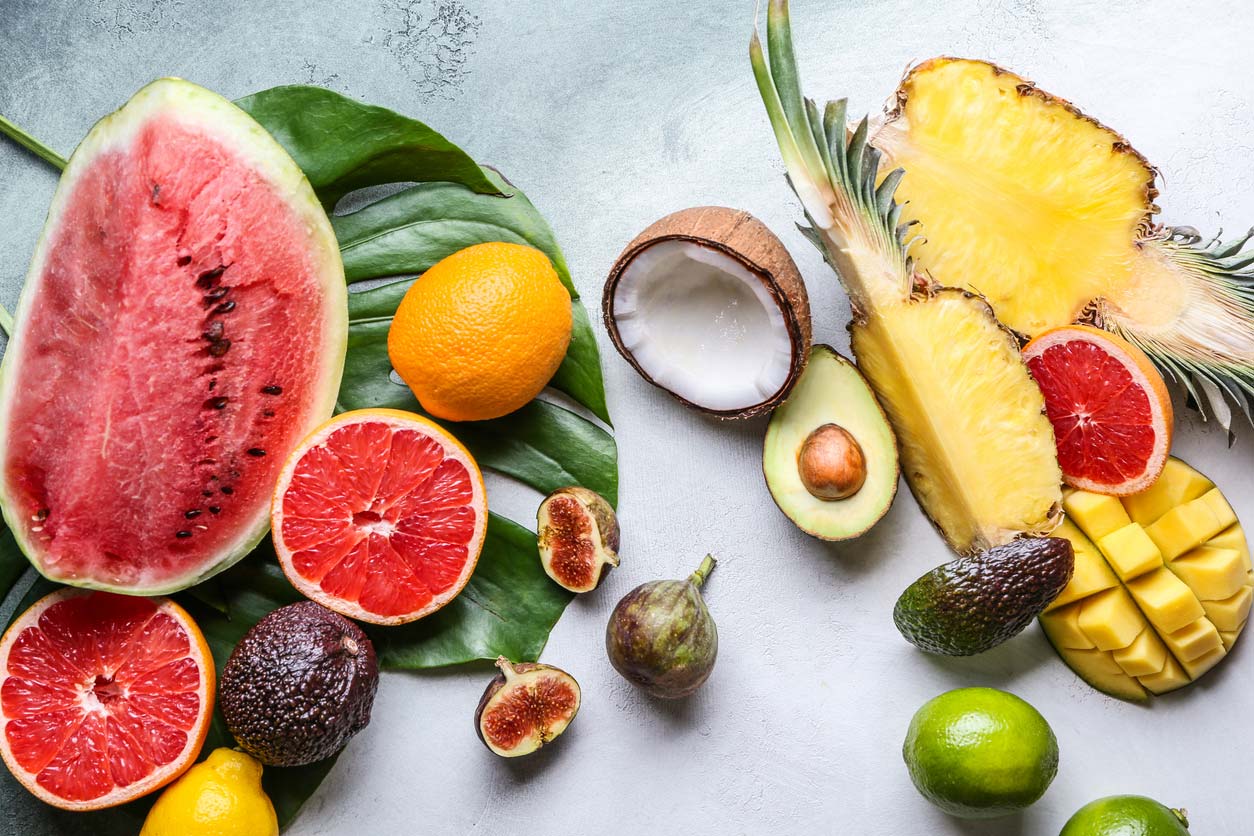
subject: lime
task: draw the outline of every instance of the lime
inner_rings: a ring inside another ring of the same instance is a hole
[[[1043,795],[1057,773],[1059,755],[1055,735],[1046,720],[1029,704],[1013,694],[990,688],[963,688],[939,695],[922,706],[912,719],[903,748],[903,755],[914,785],[924,797],[949,814],[964,818],[990,818],[1006,815],[1031,805]]]
[[[1188,823],[1183,811],[1173,810],[1154,800],[1143,796],[1127,795],[1117,795],[1096,800],[1079,809],[1064,826],[1060,836],[1188,836]]]

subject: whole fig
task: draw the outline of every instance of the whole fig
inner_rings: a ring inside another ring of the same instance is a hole
[[[700,587],[715,565],[715,559],[708,554],[697,570],[685,580],[654,581],[640,585],[625,596],[615,607],[607,627],[606,648],[612,665],[626,679],[655,697],[670,699],[682,698],[695,692],[709,677],[717,657],[717,629],[700,592]]]

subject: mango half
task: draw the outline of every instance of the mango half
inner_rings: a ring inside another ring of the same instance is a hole
[[[1061,657],[1079,676],[1096,689],[1122,699],[1139,701],[1189,685],[1223,659],[1246,625],[1254,596],[1254,578],[1246,536],[1229,503],[1211,481],[1179,459],[1171,458],[1157,482],[1142,493],[1120,498],[1075,489],[1063,494],[1066,518],[1054,534],[1071,540],[1075,553],[1075,571],[1071,582],[1040,617],[1042,628]]]

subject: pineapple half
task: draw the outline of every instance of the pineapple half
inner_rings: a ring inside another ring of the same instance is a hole
[[[1015,338],[996,318],[986,300],[963,290],[941,287],[914,268],[893,190],[902,173],[896,170],[878,181],[878,152],[869,145],[866,119],[849,135],[844,100],[828,104],[821,116],[814,102],[802,99],[790,32],[786,0],[772,0],[767,15],[768,60],[755,30],[750,60],[789,175],[812,227],[804,230],[837,271],[852,303],[851,342],[857,362],[882,404],[897,435],[904,473],[917,500],[955,551],[966,553],[1000,545],[1024,533],[1043,534],[1052,530],[1060,518],[1061,480],[1052,428],[1044,414],[1043,397],[1023,365]]]
[[[1145,350],[1165,374],[1185,386],[1195,401],[1228,428],[1232,414],[1224,393],[1249,416],[1254,378],[1254,252],[1241,252],[1249,236],[1228,244],[1203,243],[1191,228],[1167,229],[1155,224],[1156,171],[1122,136],[1022,78],[987,62],[944,57],[928,60],[907,72],[883,117],[872,127],[870,140],[891,164],[907,171],[896,193],[904,204],[903,219],[920,223],[920,240],[911,251],[919,266],[940,281],[979,292],[989,300],[1002,322],[1026,337],[1078,320],[1087,320],[1118,333]]]

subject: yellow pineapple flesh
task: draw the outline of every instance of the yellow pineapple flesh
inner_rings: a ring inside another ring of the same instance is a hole
[[[880,306],[851,327],[852,346],[860,368],[871,383],[896,432],[903,470],[916,498],[955,550],[965,553],[1002,544],[1023,533],[1048,533],[1058,522],[1061,474],[1056,460],[1052,428],[1043,414],[1044,405],[1040,390],[1028,380],[1017,349],[984,301],[955,289],[943,289],[922,300]]]

